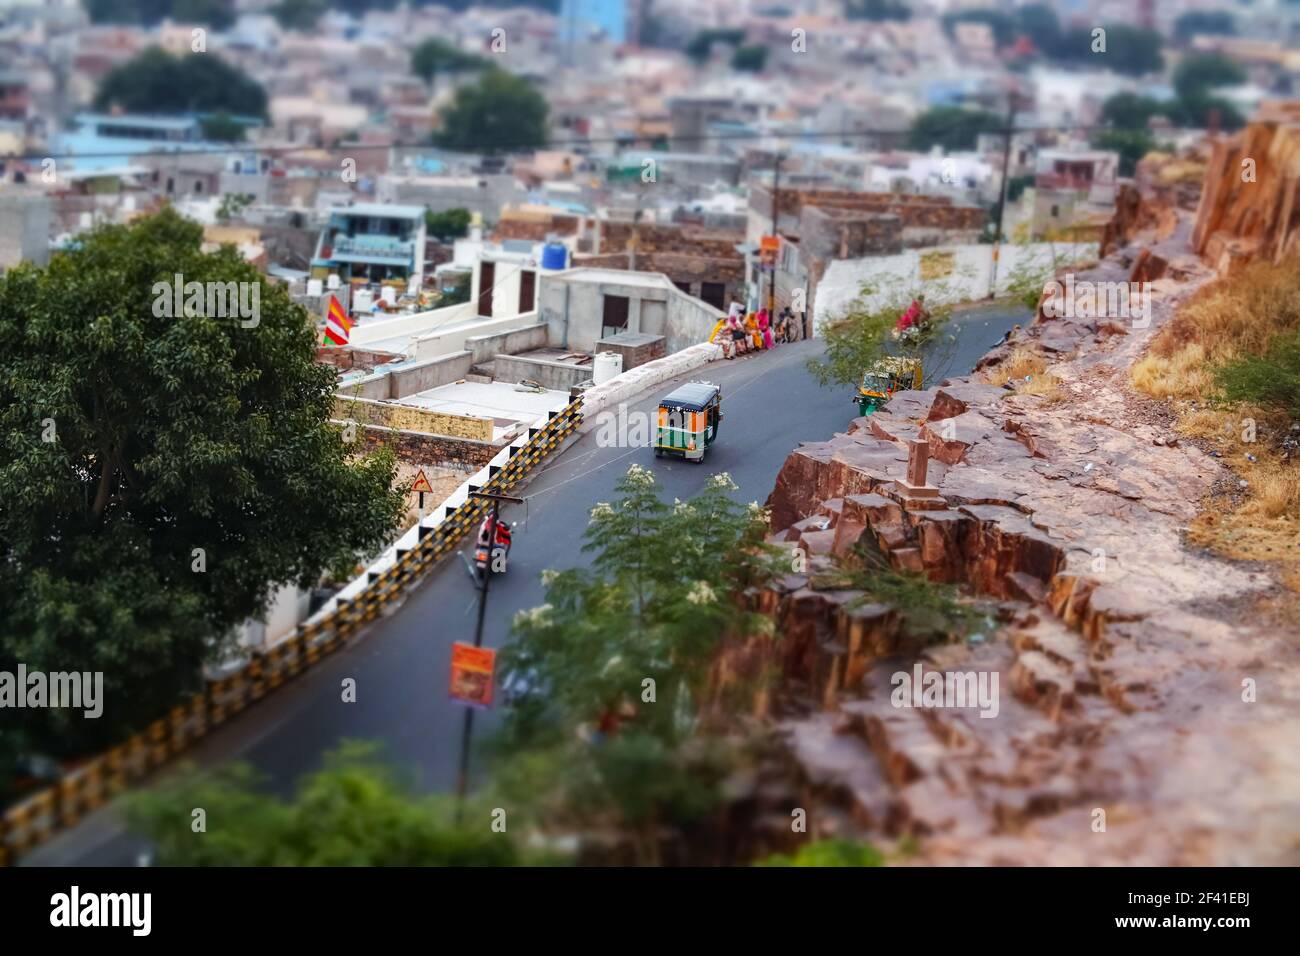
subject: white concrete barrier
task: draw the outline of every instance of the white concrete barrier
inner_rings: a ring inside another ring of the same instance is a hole
[[[701,367],[722,357],[721,346],[711,343],[702,343],[626,371],[603,383],[587,389],[583,394],[583,413],[587,419],[654,386],[677,376]]]

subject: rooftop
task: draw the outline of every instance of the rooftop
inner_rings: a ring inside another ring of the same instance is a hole
[[[359,216],[365,216],[381,218],[414,219],[423,219],[425,212],[424,207],[415,205],[376,203],[357,203],[352,205],[333,207],[330,211],[330,215]]]
[[[494,439],[500,439],[512,432],[522,423],[530,423],[552,411],[561,409],[569,403],[568,393],[560,390],[534,390],[507,383],[462,381],[433,388],[398,399],[399,403],[444,413],[493,419],[494,425]]]

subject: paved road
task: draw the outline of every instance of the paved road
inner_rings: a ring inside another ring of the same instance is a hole
[[[463,563],[455,557],[435,570],[391,616],[376,623],[362,637],[225,725],[186,756],[207,767],[234,758],[249,761],[269,777],[274,788],[287,793],[300,775],[318,768],[322,754],[346,738],[383,740],[392,759],[410,768],[419,786],[432,791],[454,788],[463,709],[447,698],[450,645],[473,637],[475,593]],[[522,492],[529,502],[507,512],[516,529],[508,574],[491,587],[484,645],[498,648],[508,639],[511,616],[543,602],[540,571],[586,562],[579,549],[590,506],[614,496],[614,485],[633,462],[652,467],[667,497],[686,499],[699,492],[710,474],[726,470],[737,484],[739,501],[764,501],[787,454],[801,440],[823,440],[842,428],[855,414],[849,387],[823,388],[807,373],[806,362],[821,351],[819,340],[782,347],[773,352],[715,365],[680,380],[704,376],[723,385],[724,417],[717,442],[702,465],[654,457],[649,448],[601,447],[597,421],[586,423],[576,441],[538,472]],[[145,847],[144,841],[124,831],[113,809],[108,807],[26,857],[26,864],[133,865]],[[998,306],[963,311],[956,320],[959,343],[953,374],[966,371],[1022,314]],[[654,413],[658,398],[674,386],[668,382],[628,403],[629,412]],[[478,740],[500,719],[497,711],[476,718]],[[341,702],[342,679],[356,679],[356,702]]]

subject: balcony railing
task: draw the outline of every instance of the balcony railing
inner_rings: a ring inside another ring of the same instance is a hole
[[[361,236],[341,236],[336,238],[332,245],[332,256],[349,255],[411,259],[414,251],[413,241],[381,236],[359,235]]]

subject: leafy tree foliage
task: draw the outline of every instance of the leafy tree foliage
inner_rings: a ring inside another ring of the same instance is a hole
[[[243,142],[246,137],[246,128],[244,124],[234,119],[224,111],[200,120],[200,126],[204,138],[216,142]]]
[[[323,768],[300,781],[295,794],[287,801],[264,792],[262,781],[247,764],[233,764],[212,775],[191,773],[157,790],[142,791],[127,800],[127,819],[132,828],[148,837],[157,849],[157,864],[169,866],[508,866],[524,862],[510,837],[481,825],[470,828],[456,827],[445,798],[419,796],[381,759],[375,746],[349,741],[327,757]],[[194,807],[204,810],[203,832],[195,832]],[[487,809],[474,813],[477,819],[486,819]]]
[[[545,827],[608,826],[635,835],[639,862],[655,863],[660,827],[687,827],[702,818],[720,799],[720,783],[742,755],[711,733],[702,712],[711,665],[725,633],[758,633],[771,623],[742,609],[731,597],[774,574],[770,549],[761,542],[766,520],[761,508],[741,506],[730,497],[736,487],[725,474],[713,477],[702,494],[688,502],[661,502],[652,472],[634,465],[618,485],[619,500],[594,507],[584,549],[595,556],[591,568],[545,573],[546,603],[515,618],[513,639],[500,657],[505,683],[514,693],[505,730],[498,744],[497,785],[514,801],[526,802],[534,819]]]
[[[439,301],[440,306],[448,306],[468,302],[470,298],[472,289],[472,273],[466,272],[458,275],[449,291],[444,287],[442,297]]]
[[[318,21],[329,9],[329,0],[282,0],[270,10],[280,26],[286,30],[309,31],[315,27]]]
[[[886,864],[883,855],[871,845],[844,839],[826,839],[805,844],[794,855],[776,854],[756,863],[759,867],[878,867]]]
[[[1119,172],[1122,176],[1134,176],[1137,163],[1149,153],[1157,149],[1156,139],[1144,129],[1117,129],[1100,131],[1091,138],[1092,145],[1099,149],[1116,151],[1120,157]]]
[[[733,69],[746,72],[761,72],[765,65],[769,54],[768,48],[759,44],[738,46],[732,55],[731,65]]]
[[[1236,31],[1235,20],[1232,14],[1226,11],[1190,11],[1178,17],[1174,26],[1175,37],[1185,44],[1197,35],[1235,35]]]
[[[443,115],[443,128],[435,142],[446,148],[481,152],[533,148],[544,145],[547,138],[547,119],[548,107],[544,98],[526,80],[500,70],[492,69],[476,84],[459,88],[452,103]]]
[[[708,29],[697,32],[688,43],[685,49],[686,55],[696,62],[701,63],[708,59],[714,44],[719,43],[737,47],[744,41],[744,30],[734,29]]]
[[[463,237],[467,235],[472,218],[470,210],[463,208],[455,208],[436,213],[427,209],[425,215],[427,233],[439,239],[445,240]]]
[[[62,755],[107,742],[157,716],[198,685],[201,666],[219,654],[230,628],[261,610],[277,584],[315,582],[324,570],[349,568],[387,541],[403,501],[391,488],[395,465],[390,451],[353,461],[340,429],[331,424],[335,371],[314,361],[316,334],[308,315],[229,246],[201,253],[202,227],[166,210],[126,226],[103,226],[79,237],[76,247],[54,256],[47,267],[21,266],[0,277],[0,486],[6,489],[0,507],[0,669],[12,671],[19,661],[34,671],[103,671],[105,705],[102,719],[86,721],[78,711],[48,709],[19,711],[31,745]],[[172,284],[178,272],[186,282],[248,283],[261,290],[256,320],[206,315],[167,317],[154,284]]]
[[[1005,125],[1005,120],[991,113],[954,107],[934,107],[919,115],[914,121],[908,136],[908,148],[926,152],[936,145],[949,152],[974,149],[980,132],[996,132]]]
[[[527,687],[546,711],[516,710],[520,730],[544,716],[549,724],[575,725],[634,707],[636,725],[670,741],[681,736],[681,714],[693,712],[715,647],[727,628],[746,621],[758,625],[727,600],[763,575],[762,512],[738,505],[729,495],[735,486],[725,474],[712,477],[705,492],[690,502],[668,505],[660,500],[652,472],[634,465],[618,486],[622,499],[594,507],[583,551],[595,554],[594,568],[549,572],[545,578],[547,603],[515,619],[516,640],[502,653],[504,674]],[[658,689],[654,706],[636,707],[643,679],[653,678]]]
[[[1235,62],[1219,54],[1190,54],[1180,61],[1174,72],[1173,84],[1180,97],[1186,99],[1195,97],[1215,87],[1228,86],[1244,83],[1247,78],[1243,69]]]
[[[191,54],[178,58],[157,47],[146,50],[132,60],[113,70],[104,78],[95,100],[96,108],[103,110],[116,106],[128,112],[170,114],[193,111],[265,117],[268,97],[262,87],[213,53]]]
[[[1059,19],[1051,7],[1041,4],[1033,4],[1021,8],[1015,13],[1014,24],[1017,33],[1029,38],[1040,52],[1054,56],[1060,42],[1061,34]]]
[[[440,38],[433,38],[424,42],[412,52],[411,69],[427,83],[431,83],[439,74],[487,70],[491,63],[484,57],[468,53]]]
[[[1247,120],[1232,103],[1207,91],[1197,91],[1186,97],[1180,98],[1177,102],[1176,122],[1181,126],[1196,128],[1207,128],[1213,124],[1217,124],[1218,128],[1228,130],[1240,129]]]
[[[1103,68],[1126,75],[1139,76],[1160,71],[1164,66],[1161,35],[1156,31],[1121,24],[1108,24],[1104,26],[1106,43],[1105,52],[1094,52],[1093,29],[1088,27],[1074,27],[1061,30],[1057,41],[1049,48],[1039,46],[1059,63]]]
[[[911,9],[901,0],[845,0],[844,11],[847,18],[877,22],[891,21],[905,21],[911,18]]]
[[[1106,25],[1106,52],[1102,54],[1091,54],[1091,38],[1089,34],[1088,45],[1081,47],[1080,59],[1085,55],[1092,55],[1102,60],[1102,64],[1115,72],[1133,76],[1140,76],[1158,72],[1164,68],[1164,58],[1161,51],[1162,41],[1160,34],[1155,30],[1135,27],[1123,24]]]
[[[1152,118],[1158,115],[1169,116],[1176,111],[1176,105],[1129,92],[1122,92],[1113,95],[1104,102],[1102,108],[1102,119],[1108,124],[1121,129],[1144,131]]]
[[[185,24],[197,23],[218,30],[224,30],[233,24],[236,15],[234,0],[83,0],[83,6],[94,23],[115,23],[153,25],[166,19]]]

